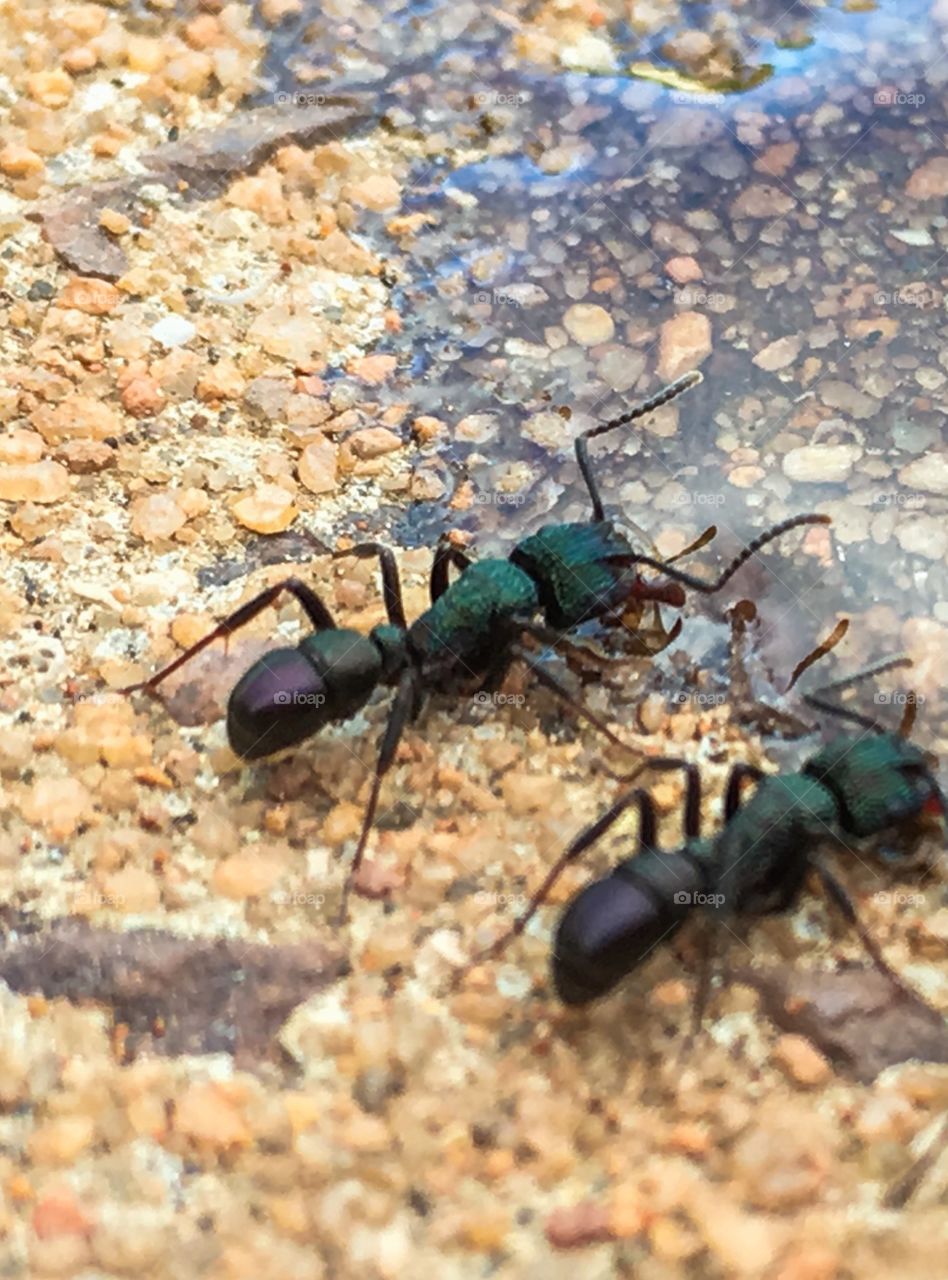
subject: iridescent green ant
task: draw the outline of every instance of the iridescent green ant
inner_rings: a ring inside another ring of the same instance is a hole
[[[337,626],[327,606],[309,586],[293,576],[277,582],[235,610],[203,638],[152,677],[123,691],[155,692],[161,682],[214,640],[229,636],[287,593],[300,603],[314,630],[295,647],[273,649],[249,668],[230,694],[226,729],[232,749],[245,760],[255,760],[300,743],[328,725],[354,717],[379,686],[395,687],[394,697],[382,737],[361,832],[343,892],[341,914],[343,919],[375,818],[382,779],[391,766],[405,726],[418,717],[429,694],[496,689],[513,661],[525,661],[538,680],[613,740],[609,728],[579,704],[522,642],[527,637],[551,647],[569,647],[568,633],[589,620],[618,626],[633,603],[647,601],[682,606],[685,587],[707,594],[717,592],[757,550],[789,530],[808,524],[829,523],[827,515],[803,515],[781,522],[752,541],[713,582],[706,582],[632,546],[626,534],[607,519],[588,455],[588,440],[638,420],[701,381],[701,374],[692,371],[616,418],[579,435],[574,448],[593,508],[591,521],[548,525],[517,544],[508,559],[473,560],[445,537],[437,545],[430,576],[430,607],[410,625],[406,619],[397,564],[390,549],[375,542],[359,545],[344,554],[378,558],[388,621],[366,634]],[[658,570],[660,579],[642,578],[642,568]],[[712,528],[689,551],[704,543],[716,532]],[[448,578],[452,564],[461,574],[453,582]]]

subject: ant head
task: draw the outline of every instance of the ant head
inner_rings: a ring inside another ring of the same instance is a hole
[[[381,677],[382,657],[372,640],[356,631],[337,628],[311,634],[296,648],[280,648],[267,653],[249,669],[233,689],[228,703],[227,732],[232,750],[244,759],[256,759],[298,744],[332,722],[355,714],[370,697]]]
[[[670,936],[682,922],[692,898],[692,884],[669,895],[667,899],[646,883],[649,859],[658,856],[646,851],[627,864],[621,864],[611,875],[588,885],[571,900],[557,926],[552,953],[552,976],[557,995],[566,1005],[584,1005],[606,994],[640,963],[660,941]],[[626,867],[637,867],[647,873],[641,879],[635,871],[623,874]]]
[[[843,828],[855,837],[867,837],[915,822],[924,825],[931,821],[945,823],[946,803],[926,753],[896,733],[883,732],[858,737],[842,736],[823,748],[808,764],[805,771],[823,783],[835,796],[840,806]]]

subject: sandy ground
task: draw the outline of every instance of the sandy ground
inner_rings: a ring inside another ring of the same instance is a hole
[[[728,602],[752,596],[762,609],[747,658],[751,694],[805,714],[779,695],[792,664],[843,615],[853,620],[838,670],[906,648],[916,667],[865,691],[872,711],[895,722],[909,688],[921,699],[916,736],[927,749],[948,749],[942,668],[948,617],[945,517],[948,471],[941,429],[944,145],[917,132],[895,208],[861,150],[835,186],[806,179],[832,161],[837,107],[802,108],[800,131],[750,110],[736,123],[746,160],[693,95],[705,84],[724,96],[753,80],[755,39],[805,45],[807,31],[724,9],[700,32],[667,7],[588,4],[426,12],[391,5],[407,78],[375,91],[387,67],[387,29],[370,6],[318,13],[310,68],[273,53],[307,14],[274,0],[254,16],[246,6],[0,5],[0,416],[0,717],[0,895],[0,1269],[5,1276],[293,1277],[765,1277],[769,1280],[932,1276],[945,1253],[947,1033],[865,968],[865,955],[815,894],[791,914],[720,939],[721,974],[699,1042],[681,1059],[695,983],[694,938],[661,949],[621,991],[586,1012],[564,1012],[548,983],[549,930],[590,869],[570,870],[522,940],[448,996],[452,970],[511,921],[567,839],[608,805],[626,760],[515,672],[494,701],[436,702],[399,748],[348,930],[333,925],[386,702],[280,760],[243,767],[228,749],[221,718],[230,686],[256,655],[302,636],[298,607],[286,602],[167,682],[164,704],[114,691],[157,670],[232,609],[289,572],[306,576],[344,624],[365,630],[384,617],[375,565],[332,557],[366,531],[396,547],[410,618],[424,610],[435,529],[454,525],[488,550],[549,519],[585,514],[570,445],[576,431],[695,364],[709,375],[702,390],[600,450],[607,498],[671,555],[714,520],[723,536],[697,563],[721,564],[743,539],[796,510],[829,510],[835,526],[794,535],[748,567]],[[685,755],[702,765],[710,830],[731,763],[795,767],[817,739],[782,739],[741,722],[720,608],[688,602],[681,640],[659,660],[614,671],[582,693],[638,753]],[[927,869],[840,855],[839,869],[890,961],[934,1010],[948,1008],[944,862],[929,848]],[[622,85],[615,101],[650,137],[648,182],[625,191],[595,96],[562,104],[560,72],[609,76],[668,31],[660,64],[683,100],[652,124],[662,90],[647,75]],[[873,282],[865,237],[885,217],[891,255],[932,252]],[[506,88],[460,44],[466,22],[502,47]],[[680,783],[653,784],[668,846],[680,839]],[[690,181],[726,186],[720,209],[684,200]],[[635,838],[631,820],[589,862],[601,870]],[[848,215],[858,262],[827,233]],[[799,168],[806,208],[785,204]],[[432,75],[433,53],[461,49]]]

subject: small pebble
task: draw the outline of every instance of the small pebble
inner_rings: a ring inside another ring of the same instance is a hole
[[[332,442],[324,437],[307,445],[300,456],[298,463],[298,474],[300,481],[307,490],[315,494],[322,494],[334,491],[337,485],[338,447]]]
[[[837,483],[843,481],[850,475],[853,465],[861,458],[863,451],[861,446],[853,444],[830,445],[814,444],[790,450],[785,456],[782,463],[783,473],[790,479],[798,482],[821,483]]]
[[[149,331],[152,338],[167,349],[181,346],[190,341],[197,333],[197,329],[194,323],[182,316],[170,314],[153,325]]]
[[[611,340],[615,331],[614,321],[608,312],[602,307],[596,304],[575,304],[566,311],[563,317],[563,326],[571,337],[582,346],[591,347]]]
[[[69,477],[66,468],[54,461],[39,461],[31,463],[0,466],[0,500],[31,502],[41,504],[48,504],[60,501],[69,493]]]
[[[292,524],[298,513],[291,494],[279,485],[267,483],[260,485],[233,504],[232,513],[236,521],[244,527],[261,534],[270,534],[284,531]]]
[[[712,351],[712,332],[709,317],[697,312],[686,311],[679,313],[664,323],[661,328],[658,373],[663,380],[671,380],[703,362]]]

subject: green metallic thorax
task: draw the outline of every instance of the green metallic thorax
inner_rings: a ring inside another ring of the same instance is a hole
[[[413,653],[424,660],[457,659],[474,673],[482,672],[511,640],[511,621],[515,616],[532,617],[541,605],[536,585],[528,574],[507,560],[490,559],[473,563],[451,586],[409,629],[408,646]]]
[[[857,837],[866,837],[880,833],[917,815],[926,807],[936,808],[944,804],[922,751],[896,734],[880,733],[860,737],[844,736],[827,745],[806,765],[806,774],[821,782],[835,796],[840,812],[840,821],[846,831]]]
[[[837,811],[833,795],[815,779],[802,773],[764,777],[751,797],[720,834],[715,844],[715,889],[724,896],[723,909],[727,914],[758,913],[783,909],[797,894],[816,844],[838,838]]]
[[[609,522],[548,525],[518,544],[509,558],[537,583],[541,608],[549,625],[564,629],[571,629],[592,618],[602,617],[620,606],[628,595],[635,573],[627,564],[636,555],[627,538]],[[619,557],[629,558],[625,566],[617,561]]]

